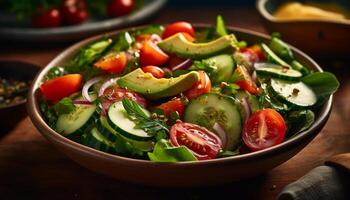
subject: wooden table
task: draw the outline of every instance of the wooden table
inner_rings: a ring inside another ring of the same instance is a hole
[[[51,146],[39,133],[34,127],[28,117],[23,120],[11,131],[7,133],[1,133],[0,142],[0,193],[1,199],[25,198],[30,199],[153,199],[181,199],[196,199],[222,197],[228,196],[234,199],[274,199],[284,186],[296,180],[313,168],[321,164],[328,158],[336,154],[350,151],[350,128],[349,124],[350,118],[350,71],[343,62],[320,64],[326,69],[335,73],[341,82],[341,87],[335,96],[333,111],[326,126],[314,140],[302,151],[287,162],[261,176],[252,179],[215,187],[191,189],[174,189],[154,188],[120,182],[110,178],[90,171],[76,164]],[[227,6],[223,8],[190,8],[168,8],[153,19],[153,23],[166,23],[175,20],[186,20],[194,22],[214,23],[217,14],[222,14],[229,25],[256,30],[262,32],[266,32],[259,19],[258,15],[255,10],[247,8],[235,8]],[[19,45],[8,44],[0,46],[0,58],[21,60],[44,66],[60,52],[71,44],[47,45]]]

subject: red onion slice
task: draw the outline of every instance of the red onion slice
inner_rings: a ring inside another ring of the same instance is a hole
[[[92,105],[92,102],[91,102],[87,100],[75,100],[74,99],[73,104],[84,105]]]
[[[172,71],[179,70],[185,70],[191,67],[193,63],[191,59],[186,59],[185,61],[173,67],[172,66]]]
[[[99,97],[103,95],[104,91],[109,87],[113,85],[116,85],[117,83],[117,79],[118,81],[119,77],[117,78],[112,78],[104,82],[101,86],[99,90],[98,95]]]
[[[227,140],[227,134],[223,128],[219,123],[215,122],[212,128],[215,132],[220,138],[222,142],[222,147],[224,148],[226,146]]]
[[[246,113],[246,115],[244,119],[244,122],[246,122],[252,113],[252,110],[249,104],[247,97],[245,97],[240,100],[242,101],[240,101],[245,113]]]
[[[86,82],[83,87],[82,91],[82,95],[87,101],[92,102],[92,100],[88,93],[90,87],[96,83],[102,80],[103,78],[102,76],[98,76],[98,77],[93,78]]]

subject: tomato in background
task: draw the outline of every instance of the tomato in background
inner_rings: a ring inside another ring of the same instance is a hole
[[[40,87],[40,89],[45,98],[51,103],[55,103],[62,99],[62,98],[67,97],[73,94],[74,93],[79,91],[82,85],[83,77],[81,74],[69,74],[63,76],[52,79],[44,82]]]
[[[33,27],[42,28],[48,28],[57,27],[61,25],[61,13],[59,9],[55,8],[52,8],[48,10],[38,9],[37,13],[32,16],[32,25]]]
[[[86,20],[88,16],[87,5],[85,0],[63,0],[62,3],[61,7],[62,17],[65,23],[70,24],[77,24],[81,23]]]
[[[162,35],[162,37],[163,39],[171,36],[177,33],[186,33],[193,38],[195,37],[195,31],[191,24],[187,22],[182,21],[178,21],[180,22],[177,22],[170,24],[166,26],[164,31]]]
[[[120,53],[111,55],[101,59],[94,64],[97,67],[111,74],[113,74],[122,73],[124,70],[127,64],[127,57],[124,51]]]
[[[169,119],[171,112],[175,112],[177,111],[181,119],[182,115],[183,116],[185,109],[185,105],[183,101],[179,98],[175,98],[158,106],[157,108],[161,109],[164,113],[167,118]]]
[[[240,80],[236,81],[236,84],[240,86],[240,88],[245,90],[252,94],[258,94],[259,91],[255,83],[252,79],[250,75],[248,73],[245,67],[241,66],[237,66],[236,70],[235,70],[234,74],[239,76],[242,80]]]
[[[152,65],[159,66],[167,62],[169,58],[169,56],[162,51],[158,46],[150,41],[144,41],[140,50],[140,62],[142,66]]]
[[[212,159],[216,158],[218,154],[222,148],[222,144],[221,139],[212,132],[203,127],[194,124],[182,122],[178,122],[173,125],[170,131],[169,135],[172,146],[179,146],[183,145],[187,147],[193,154],[197,159],[201,160],[205,160]]]
[[[150,66],[142,67],[142,70],[146,73],[150,73],[156,78],[163,78],[165,74],[165,72],[160,68],[156,66],[148,65]]]
[[[111,17],[117,17],[121,16],[126,15],[132,12],[135,6],[135,1],[133,0],[110,0],[109,4],[107,4],[107,15]]]
[[[264,109],[256,112],[251,115],[245,124],[242,131],[242,138],[246,146],[252,151],[256,151],[268,148],[274,146],[283,142],[287,128],[284,120],[282,116],[276,111],[268,108],[269,109]]]
[[[184,92],[184,95],[190,100],[196,97],[206,93],[210,92],[211,88],[211,82],[207,74],[203,71],[198,71],[200,78],[196,84],[191,88],[188,90]]]

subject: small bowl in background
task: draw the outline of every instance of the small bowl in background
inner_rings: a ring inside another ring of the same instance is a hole
[[[28,82],[33,80],[35,76],[40,69],[40,67],[36,65],[28,63],[18,61],[4,60],[0,60],[0,77],[6,79],[10,79]],[[25,98],[13,103],[11,103],[3,107],[2,105],[0,108],[0,135],[2,135],[10,130],[15,127],[15,125],[27,115],[26,109],[25,108],[26,98]],[[24,93],[26,94],[20,95],[26,97],[29,90],[30,85]]]
[[[338,21],[327,19],[283,20],[278,19],[272,15],[283,4],[291,1],[285,0],[256,0],[256,6],[258,11],[262,17],[265,24],[270,32],[280,32],[283,40],[301,49],[312,56],[320,58],[343,58],[347,57],[349,52],[350,30],[350,20]],[[336,1],[314,0],[307,1],[296,1],[303,3],[307,2],[320,3],[327,3],[327,2],[339,4],[341,7],[350,11],[350,1],[340,0]]]

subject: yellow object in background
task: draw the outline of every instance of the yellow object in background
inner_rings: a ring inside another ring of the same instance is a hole
[[[282,20],[299,20],[316,19],[320,19],[335,20],[342,21],[347,20],[347,18],[345,14],[339,6],[330,4],[331,5],[322,5],[312,4],[308,5],[302,4],[298,2],[288,2],[277,9],[277,10],[274,14],[275,17]]]

